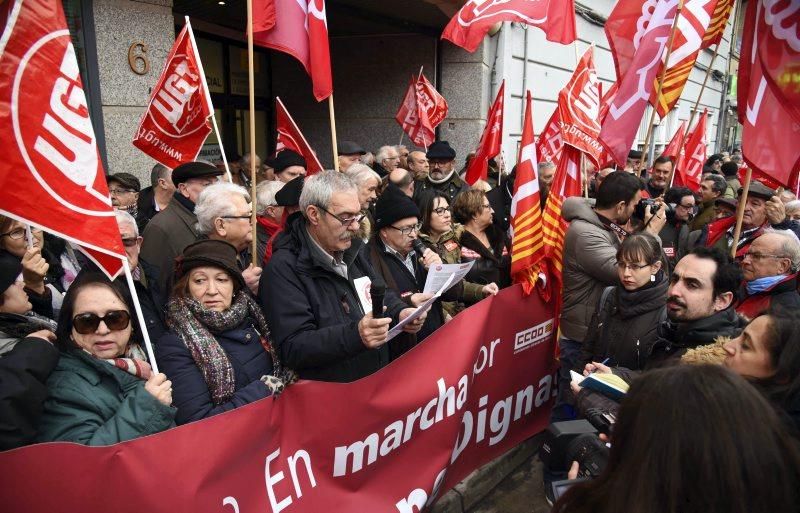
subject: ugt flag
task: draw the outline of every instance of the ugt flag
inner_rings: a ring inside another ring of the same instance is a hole
[[[181,164],[195,159],[211,129],[208,118],[214,113],[210,96],[190,25],[187,18],[187,23],[176,39],[157,84],[152,93],[148,107],[141,120],[132,144],[168,168],[174,168]]]
[[[495,100],[487,116],[487,122],[477,148],[474,158],[471,159],[466,172],[465,180],[469,185],[474,185],[477,180],[486,180],[488,172],[488,160],[500,153],[502,138],[504,103],[504,91],[505,81],[503,81],[499,89]]]
[[[82,246],[106,273],[113,277],[120,272],[125,255],[113,210],[74,50],[60,0],[17,0],[12,6],[0,46],[0,145],[4,153],[0,170],[0,213],[39,227]]]
[[[402,102],[396,114],[395,119],[416,146],[425,148],[433,142],[435,138],[434,126],[431,125],[431,121],[425,109],[420,100],[417,87],[417,80],[412,76]]]

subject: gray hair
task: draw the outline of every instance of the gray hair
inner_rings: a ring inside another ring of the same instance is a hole
[[[267,207],[276,205],[276,194],[286,183],[276,180],[266,180],[261,182],[257,185],[256,198],[256,215],[263,215]]]
[[[724,177],[712,173],[708,173],[702,176],[702,181],[713,181],[712,190],[715,192],[719,193],[720,195],[724,194],[728,186],[727,182]]]
[[[796,199],[788,202],[785,205],[785,209],[787,213],[791,210],[792,211],[796,210],[800,210],[800,199]]]
[[[411,184],[414,179],[413,174],[409,171],[403,168],[398,168],[393,171],[388,176],[389,181],[393,183],[398,187],[402,189],[406,187]],[[401,177],[399,180],[392,180],[391,177],[392,173],[395,173],[395,177],[399,173]]]
[[[397,154],[401,153],[401,149],[405,149],[408,150],[407,146],[402,144],[400,144],[394,146],[395,150],[399,153]]]
[[[303,188],[299,201],[299,207],[305,217],[307,208],[311,205],[325,209],[329,208],[331,198],[334,193],[343,192],[352,192],[357,194],[357,185],[345,174],[330,170],[326,170],[318,173],[306,179]]]
[[[771,227],[764,228],[763,234],[772,234],[780,236],[782,240],[780,252],[791,260],[791,271],[796,272],[800,267],[800,240],[792,230],[786,229],[775,229]]]
[[[540,172],[546,169],[548,169],[552,167],[556,167],[555,163],[554,163],[550,161],[543,161],[538,163],[538,171]]]
[[[219,182],[208,186],[200,193],[195,208],[195,213],[197,220],[195,227],[199,234],[204,235],[208,235],[214,232],[214,220],[219,217],[234,215],[236,214],[232,203],[229,198],[233,195],[238,195],[244,198],[246,202],[250,203],[251,199],[249,194],[244,187],[228,182]]]
[[[382,164],[383,160],[384,160],[389,156],[388,154],[390,150],[395,150],[394,146],[385,145],[387,146],[381,146],[377,151],[375,157],[375,161]]]
[[[375,179],[380,185],[381,179],[379,174],[369,167],[361,163],[355,162],[348,167],[344,172],[358,187],[362,186],[371,178]]]
[[[241,158],[239,162],[241,168],[249,170],[250,168],[250,153],[245,153]],[[259,160],[260,162],[260,158],[257,154],[256,156]]]
[[[731,161],[738,164],[742,162],[743,160],[742,156],[739,154],[738,154],[731,155]]]
[[[125,224],[130,224],[136,237],[138,237],[139,233],[138,226],[135,219],[129,212],[121,210],[115,209],[115,214],[116,220],[118,225]]]
[[[361,163],[362,163],[370,167],[374,165],[375,161],[375,157],[372,153],[368,151],[363,155],[361,155],[359,159]]]
[[[166,179],[171,175],[171,170],[167,167],[162,164],[158,163],[152,167],[150,178],[151,186],[155,187],[157,184],[159,179]]]

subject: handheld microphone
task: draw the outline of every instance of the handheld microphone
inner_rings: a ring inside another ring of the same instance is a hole
[[[370,296],[372,304],[372,308],[373,318],[379,318],[383,317],[383,307],[385,291],[385,285],[382,283],[372,283],[370,287]]]
[[[418,239],[414,239],[412,242],[412,246],[414,250],[418,253],[419,257],[423,257],[424,254],[427,248],[425,246],[422,242],[422,241]]]

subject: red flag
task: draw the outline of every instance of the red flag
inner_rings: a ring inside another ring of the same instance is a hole
[[[466,172],[465,180],[469,185],[473,185],[479,179],[484,180],[487,178],[488,170],[488,160],[498,154],[501,148],[503,121],[504,99],[504,88],[505,82],[503,81],[499,89],[494,102],[488,113],[486,125],[477,148],[475,156],[470,162]]]
[[[706,123],[708,114],[706,109],[705,109],[693,131],[687,138],[685,148],[685,166],[683,163],[683,159],[679,159],[679,167],[678,171],[681,177],[681,181],[683,185],[694,190],[698,190],[702,176],[703,167],[707,157]]]
[[[15,4],[4,33],[0,51],[0,142],[4,151],[2,171],[0,175],[0,213],[41,228],[84,247],[105,272],[113,277],[122,269],[122,260],[126,258],[113,210],[74,50],[60,1],[28,0]]]
[[[640,42],[627,73],[618,76],[619,89],[603,123],[599,138],[620,167],[624,167],[629,152],[653,89],[653,83],[661,67],[663,53],[666,47],[676,11],[677,1],[671,0],[659,0],[647,27],[642,34]]]
[[[258,45],[289,54],[301,63],[311,78],[313,86],[313,93],[318,102],[331,95],[333,90],[326,13],[325,0],[253,0],[253,42]]]
[[[556,107],[541,133],[538,138],[536,145],[536,152],[540,162],[557,162],[560,157],[563,146],[563,141],[561,128],[560,109]]]
[[[396,114],[395,118],[404,131],[415,145],[426,148],[435,140],[435,133],[427,114],[420,103],[417,92],[416,81],[412,76],[404,98]]]
[[[616,95],[618,90],[618,82],[615,82],[608,88],[606,92],[602,94],[599,117],[598,118],[601,126]],[[604,145],[603,148],[598,158],[598,167],[604,167],[614,160]]]
[[[430,127],[435,129],[446,117],[448,110],[448,105],[445,99],[435,88],[421,72],[416,82],[416,99],[422,110],[422,114],[427,116]]]
[[[170,168],[174,168],[181,164],[195,159],[211,129],[208,118],[214,113],[205,77],[189,23],[187,22],[175,41],[158,82],[151,95],[149,105],[141,120],[132,144],[157,161]]]
[[[600,98],[599,83],[595,70],[593,60],[593,48],[589,47],[586,51],[577,66],[570,80],[559,94],[558,108],[560,113],[562,136],[565,144],[571,145],[583,152],[599,165],[599,157],[604,149],[597,139],[600,129]]]
[[[683,120],[670,141],[663,151],[662,156],[668,157],[674,160],[676,159],[682,151],[683,145],[683,138],[686,127],[686,121]]]
[[[277,132],[276,151],[280,151],[284,149],[290,149],[303,156],[306,161],[306,169],[308,177],[324,169],[314,152],[290,115],[279,97],[276,97],[276,118]]]
[[[531,93],[527,90],[527,96],[514,189],[511,206],[512,255],[511,274],[515,282],[522,283],[528,293],[536,281],[538,273],[537,266],[544,256],[540,194],[537,172],[537,159],[532,118],[532,104]]]
[[[800,168],[800,109],[797,105],[800,99],[796,86],[791,86],[791,79],[800,59],[800,44],[797,31],[800,10],[794,2],[775,3],[754,0],[748,4],[743,31],[742,50],[739,67],[738,90],[739,119],[743,126],[742,149],[744,157],[754,170],[792,188],[797,181],[797,173]]]
[[[576,40],[576,26],[574,0],[469,0],[450,21],[443,32],[441,37],[448,40],[470,52],[474,52],[490,28],[497,23],[508,21],[523,23],[541,28],[545,32],[547,40],[563,44],[570,44]]]

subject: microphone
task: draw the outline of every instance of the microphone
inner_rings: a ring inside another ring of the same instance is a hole
[[[372,304],[372,308],[373,318],[379,318],[383,317],[383,307],[385,291],[385,285],[382,283],[372,283],[370,287],[370,296]]]
[[[419,257],[423,257],[424,254],[427,249],[420,239],[414,239],[412,242],[412,246],[414,250],[418,253]]]

